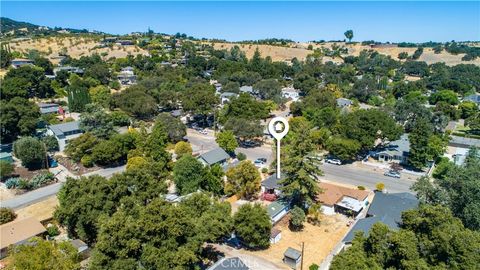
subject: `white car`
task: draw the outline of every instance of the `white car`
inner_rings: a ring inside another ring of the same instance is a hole
[[[338,159],[326,159],[325,162],[328,163],[338,165],[342,165],[342,162]]]
[[[198,131],[198,132],[204,135],[208,135],[208,134],[207,130],[203,129],[201,130]]]

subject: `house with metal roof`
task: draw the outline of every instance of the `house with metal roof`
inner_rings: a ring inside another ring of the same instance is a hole
[[[208,270],[249,270],[250,268],[238,257],[232,257],[228,258],[226,257],[221,259],[207,269]]]
[[[199,156],[198,159],[201,162],[205,165],[212,166],[216,164],[218,164],[223,167],[223,166],[227,165],[227,161],[231,158],[230,157],[226,151],[219,147],[218,147]]]
[[[40,113],[43,114],[51,114],[58,113],[60,105],[53,103],[39,103],[36,105],[38,105],[40,109]]]
[[[407,164],[410,150],[410,143],[409,139],[408,134],[403,134],[399,140],[393,141],[388,144],[385,148],[380,151],[376,153],[379,161],[386,162],[395,162],[401,164]]]
[[[252,86],[242,86],[239,88],[240,92],[241,93],[245,93],[249,94],[254,95],[254,90]]]
[[[2,225],[0,225],[0,258],[4,258],[8,252],[8,248],[12,245],[14,246],[23,244],[33,237],[38,236],[46,232],[45,228],[39,221],[32,217],[28,217],[28,218],[16,220]]]
[[[366,217],[358,220],[343,240],[344,244],[350,244],[355,236],[355,233],[360,231],[367,235],[371,227],[378,222],[382,222],[392,229],[398,229],[401,221],[401,216],[402,212],[418,207],[418,199],[413,194],[405,192],[406,193],[385,193],[377,192],[368,210]]]
[[[78,121],[71,121],[73,122],[68,122],[60,124],[52,125],[48,126],[47,133],[49,135],[54,135],[57,140],[59,144],[59,151],[63,151],[68,143],[69,140],[79,137],[83,132],[80,128],[80,122]]]
[[[337,107],[338,107],[342,108],[350,106],[353,104],[353,101],[349,99],[343,98],[338,98],[336,99]]]
[[[480,105],[480,94],[476,93],[477,94],[473,94],[468,96],[464,98],[464,101],[470,101],[476,103],[479,107]]]
[[[231,101],[232,98],[237,97],[238,97],[238,94],[231,92],[225,92],[220,95],[221,103],[222,105]]]
[[[27,65],[33,65],[34,63],[34,61],[30,59],[25,59],[17,58],[12,60],[11,61],[11,66],[15,68],[16,68]]]
[[[275,198],[281,195],[281,186],[280,182],[285,178],[283,173],[282,175],[281,173],[281,178],[277,180],[277,175],[278,174],[274,173],[261,182],[261,188],[262,196],[266,200],[269,195],[273,195]]]
[[[290,206],[288,202],[280,199],[271,203],[267,206],[267,212],[270,217],[272,224],[276,224],[279,221],[285,216],[286,216],[290,209]]]

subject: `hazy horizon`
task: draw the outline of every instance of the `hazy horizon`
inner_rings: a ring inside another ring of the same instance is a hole
[[[343,40],[345,30],[352,29],[354,33],[353,41],[374,40],[384,42],[424,42],[433,41],[444,42],[453,40],[460,41],[480,41],[480,2],[123,2],[89,2],[76,1],[72,2],[35,2],[1,1],[1,16],[43,26],[96,30],[113,34],[127,34],[133,32],[146,32],[149,27],[157,33],[174,34],[180,32],[197,38],[222,39],[230,41],[255,40],[269,38],[283,38],[301,42],[315,40]]]

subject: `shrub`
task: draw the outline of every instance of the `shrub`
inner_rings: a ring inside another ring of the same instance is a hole
[[[267,173],[268,171],[268,169],[264,167],[264,168],[261,169],[262,174],[263,173]]]
[[[92,156],[88,155],[84,155],[81,159],[80,161],[83,166],[88,168],[93,166],[94,164],[94,162]]]
[[[245,154],[241,152],[240,151],[237,155],[238,160],[241,161],[245,160],[247,158]]]
[[[48,183],[54,180],[54,176],[52,173],[48,172],[49,173],[40,174],[33,177],[30,181],[30,188],[35,189],[47,184]]]
[[[319,266],[318,265],[314,263],[315,264],[313,264],[309,266],[309,270],[318,270],[319,268]]]
[[[54,237],[60,234],[60,232],[58,226],[57,226],[53,224],[50,224],[52,225],[47,227],[47,232],[50,237]]]
[[[9,162],[4,160],[0,160],[0,176],[2,179],[7,176],[11,175],[14,171],[14,167],[13,164],[9,163]]]
[[[0,225],[3,224],[13,221],[17,216],[15,212],[13,212],[13,210],[9,208],[3,207],[1,207],[0,210]]]
[[[291,211],[290,226],[292,230],[297,231],[302,229],[303,228],[303,224],[305,221],[305,214],[304,210],[297,206],[295,206]]]
[[[367,189],[363,186],[358,186],[358,188],[357,186],[358,190],[365,190]]]
[[[22,161],[22,165],[29,169],[38,168],[42,168],[45,164],[45,160],[46,156],[45,145],[41,141],[36,138],[30,137],[24,137],[14,142],[14,155]]]
[[[383,191],[385,188],[385,184],[381,182],[380,182],[376,184],[376,190],[379,191]]]
[[[181,141],[177,143],[176,144],[174,150],[175,154],[177,155],[177,159],[181,158],[184,155],[191,155],[192,153],[192,148],[190,144],[187,142]]]
[[[9,189],[10,189],[18,187],[20,179],[21,178],[9,178],[5,183],[5,184],[8,190]]]
[[[57,139],[53,136],[47,136],[42,138],[42,141],[45,145],[48,151],[52,152],[53,151],[58,151],[59,149],[59,145]]]
[[[30,182],[25,179],[20,179],[17,186],[18,189],[22,189],[29,190],[31,187]]]

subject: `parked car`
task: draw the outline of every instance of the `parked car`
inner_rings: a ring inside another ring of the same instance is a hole
[[[204,135],[207,135],[208,133],[205,129],[201,129],[199,130],[198,131],[198,132]]]
[[[263,159],[257,159],[254,161],[254,165],[257,167],[263,167],[265,165],[266,161],[266,158],[264,162]]]
[[[398,172],[394,170],[390,170],[386,172],[383,174],[386,176],[397,178],[400,178],[401,176],[402,175]]]
[[[257,160],[262,162],[265,163],[267,162],[267,159],[265,158],[258,158]]]
[[[342,162],[338,159],[329,159],[331,158],[327,159],[324,161],[331,164],[339,165],[342,165]]]

